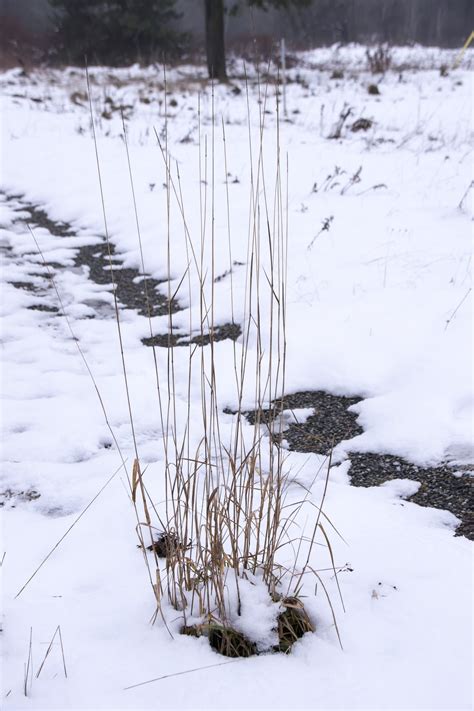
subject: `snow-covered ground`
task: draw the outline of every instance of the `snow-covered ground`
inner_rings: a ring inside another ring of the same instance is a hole
[[[135,457],[111,292],[88,279],[87,269],[74,267],[74,249],[101,241],[104,225],[84,71],[73,69],[22,74],[18,69],[1,74],[2,102],[0,236],[2,252],[3,468],[0,490],[14,493],[3,505],[3,698],[8,709],[225,708],[462,709],[471,708],[472,543],[454,535],[456,520],[452,514],[402,501],[413,492],[413,482],[396,481],[370,490],[350,487],[344,443],[338,447],[323,509],[344,537],[331,539],[346,611],[338,603],[328,550],[317,545],[312,560],[332,592],[344,650],[340,649],[325,594],[307,585],[305,602],[317,631],[304,637],[289,655],[265,655],[231,662],[212,651],[206,640],[179,636],[176,612],[164,610],[172,638],[160,619],[150,625],[155,602],[135,533],[136,520],[120,459],[78,344],[94,377],[110,423],[130,471]],[[199,279],[190,262],[185,234],[199,245],[203,225],[216,236],[214,261],[204,288],[214,299],[216,323],[243,322],[251,175],[259,160],[259,130],[265,120],[262,154],[271,215],[278,142],[284,182],[288,181],[287,392],[318,390],[364,397],[356,407],[364,433],[351,442],[352,451],[393,453],[421,465],[473,462],[472,291],[472,52],[467,52],[460,67],[441,77],[440,65],[451,67],[457,53],[432,49],[396,49],[393,68],[383,76],[367,73],[364,47],[306,52],[289,74],[286,89],[287,118],[277,117],[274,85],[256,82],[256,69],[234,62],[232,83],[212,89],[196,66],[168,70],[166,99],[161,68],[90,69],[91,93],[109,234],[125,266],[142,268],[120,108],[125,115],[145,268],[157,280],[169,277],[183,309],[173,319],[183,334],[199,330]],[[154,381],[153,352],[140,341],[149,334],[149,319],[125,308],[121,315],[122,334],[139,455],[149,478],[159,483],[163,468],[163,440]],[[39,205],[52,220],[71,223],[73,236],[56,236],[43,227],[33,230],[46,261],[59,265],[55,282],[68,319],[27,306],[59,306],[33,238],[21,221],[25,204]],[[185,412],[190,390],[191,421],[201,417],[199,372],[188,381],[188,348],[174,350],[177,405]],[[286,463],[319,505],[324,487],[321,456],[289,452]],[[220,408],[236,408],[231,341],[214,344]],[[118,472],[19,596],[15,597],[36,568],[114,472]],[[186,230],[156,138],[167,144],[173,180],[184,205]],[[67,679],[58,634],[39,677],[35,678],[58,624],[61,630]],[[159,376],[166,383],[167,350],[157,348]],[[124,690],[139,682],[198,668],[195,672]],[[167,332],[167,316],[152,318],[155,333]],[[333,138],[341,114],[351,108],[338,138]],[[368,130],[350,130],[361,117],[371,121]],[[20,289],[10,282],[30,282],[43,292]],[[24,695],[31,637],[32,662]],[[251,381],[244,406],[253,405]],[[377,84],[380,94],[368,94],[368,84]],[[343,70],[343,78],[331,78],[334,68]],[[229,223],[232,275],[229,271]]]

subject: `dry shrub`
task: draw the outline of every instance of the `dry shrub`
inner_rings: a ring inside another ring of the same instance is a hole
[[[371,51],[367,47],[366,54],[367,60],[370,72],[373,74],[383,74],[388,71],[392,63],[392,56],[390,48],[387,44],[381,44]]]
[[[137,530],[145,550],[144,535],[149,535],[155,566],[147,562],[156,600],[156,615],[164,616],[170,605],[179,615],[182,632],[195,636],[206,635],[212,647],[226,656],[248,656],[263,648],[234,628],[248,601],[249,587],[263,593],[276,623],[269,631],[279,641],[278,648],[287,651],[294,641],[313,628],[298,598],[308,573],[318,576],[309,563],[320,525],[321,507],[314,504],[306,490],[295,500],[287,497],[291,483],[284,465],[284,450],[275,444],[272,421],[261,414],[266,410],[278,412],[285,392],[286,350],[286,282],[288,249],[287,178],[280,154],[279,117],[275,134],[273,186],[266,175],[263,154],[264,123],[270,87],[261,88],[259,138],[256,147],[249,139],[249,158],[251,167],[244,322],[239,342],[233,341],[232,374],[238,406],[229,432],[229,415],[225,415],[219,401],[220,384],[216,358],[215,285],[218,275],[214,271],[215,240],[213,207],[218,179],[214,164],[216,118],[213,113],[210,149],[199,125],[199,148],[205,165],[199,167],[200,203],[209,207],[211,230],[193,236],[189,231],[179,174],[172,171],[165,133],[156,137],[165,168],[168,211],[173,202],[182,216],[185,245],[190,264],[180,283],[189,286],[189,303],[194,302],[190,276],[192,270],[199,285],[199,337],[188,341],[188,405],[185,420],[177,398],[172,310],[169,314],[168,364],[167,381],[161,383],[155,357],[155,377],[163,434],[164,460],[163,507],[155,505],[139,463],[138,449],[131,480],[132,497],[141,518]],[[250,382],[254,393],[255,418],[250,426],[242,406]],[[191,407],[191,385],[197,374],[200,385],[200,421]],[[222,122],[223,174],[229,216],[229,197],[225,126]],[[231,227],[228,223],[229,271],[232,289]],[[312,521],[309,533],[297,525],[297,519]],[[171,261],[171,234],[168,226],[168,265]],[[279,88],[275,92],[277,117],[280,110]],[[169,285],[168,304],[172,304],[176,295]]]

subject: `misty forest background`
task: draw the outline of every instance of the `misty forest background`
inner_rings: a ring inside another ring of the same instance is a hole
[[[227,52],[245,53],[257,49],[262,56],[271,56],[275,49],[275,42],[285,39],[289,48],[296,49],[349,42],[404,44],[420,43],[426,45],[452,47],[461,46],[474,27],[474,3],[470,0],[238,0],[84,0],[80,4],[75,0],[0,0],[1,45],[0,60],[2,67],[44,63],[80,63],[86,53],[91,63],[127,64],[134,61],[147,62],[167,60],[197,59],[204,55],[210,31],[208,14],[223,5],[222,30]],[[101,18],[91,23],[91,16]]]

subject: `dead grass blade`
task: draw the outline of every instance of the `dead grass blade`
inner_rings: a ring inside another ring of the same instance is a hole
[[[123,465],[121,463],[120,465],[104,484],[93,498],[82,511],[45,557],[15,596],[15,600],[18,598],[55,551],[60,545],[71,531],[90,508],[120,471]]]
[[[233,659],[233,660],[195,668],[189,669],[179,672],[169,674],[165,675],[149,680],[132,685],[124,688],[124,690],[128,690],[136,688],[152,683],[160,681],[166,679],[184,675],[213,668],[236,663],[242,660],[239,659]]]
[[[63,644],[60,625],[58,625],[53,635],[44,657],[40,666],[36,674],[36,678],[39,678],[40,674],[49,655],[53,646],[56,635],[59,638],[62,658],[63,668],[66,679],[67,677],[67,672]]]

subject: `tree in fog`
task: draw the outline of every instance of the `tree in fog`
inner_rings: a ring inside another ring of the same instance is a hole
[[[90,61],[117,64],[133,61],[149,62],[159,54],[178,52],[184,36],[170,27],[170,23],[175,22],[180,17],[175,8],[176,0],[49,0],[56,11],[53,18],[59,42],[59,51],[70,61],[82,61],[86,55]]]
[[[210,78],[223,81],[227,78],[224,29],[224,16],[226,12],[225,0],[205,0],[205,19],[206,53],[208,70]],[[292,6],[308,6],[313,0],[243,0],[243,4],[265,10],[271,7],[286,9]],[[228,12],[231,17],[239,11],[240,2],[235,2],[230,7]]]

